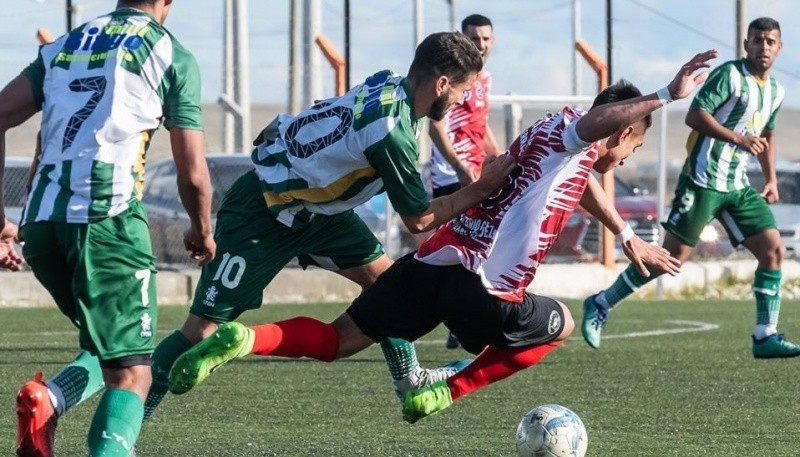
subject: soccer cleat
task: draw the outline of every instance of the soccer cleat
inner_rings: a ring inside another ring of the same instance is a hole
[[[21,457],[52,457],[54,453],[54,437],[57,419],[46,385],[42,382],[42,372],[36,372],[34,380],[24,383],[17,396],[16,405],[18,418],[17,443],[16,454]]]
[[[582,334],[585,341],[593,348],[597,349],[600,345],[602,329],[606,322],[608,317],[608,309],[599,305],[595,300],[596,294],[586,298],[583,303],[582,330]]]
[[[219,367],[234,359],[248,355],[252,349],[254,340],[254,331],[239,322],[229,322],[220,326],[215,332],[187,351],[176,360],[169,374],[169,390],[175,394],[184,394],[200,383]]]
[[[460,347],[460,342],[458,338],[454,333],[450,332],[449,331],[448,337],[446,341],[446,345],[445,345],[447,349],[456,349]]]
[[[435,383],[421,389],[406,392],[403,398],[403,420],[412,424],[423,418],[433,414],[446,408],[453,403],[450,391],[445,379]]]
[[[753,335],[753,354],[755,358],[787,358],[800,356],[800,345],[795,344],[785,339],[783,334],[776,333],[761,339],[757,339]]]
[[[472,361],[471,359],[465,359],[453,362],[442,367],[430,369],[418,368],[409,375],[402,379],[393,381],[398,398],[402,401],[403,397],[406,392],[423,388],[436,382],[444,380],[460,371]]]

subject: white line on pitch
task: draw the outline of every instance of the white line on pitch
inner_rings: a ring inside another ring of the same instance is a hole
[[[687,326],[683,327],[668,329],[662,329],[611,335],[603,335],[602,339],[625,338],[634,338],[665,335],[674,334],[694,332],[709,331],[718,329],[720,325],[695,321],[670,320],[665,322],[673,324]]]

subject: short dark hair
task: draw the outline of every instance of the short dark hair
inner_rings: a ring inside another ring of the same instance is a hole
[[[779,22],[771,18],[767,17],[761,17],[752,21],[749,25],[747,31],[747,36],[750,36],[751,32],[756,31],[767,31],[776,30],[780,33],[780,27]]]
[[[478,27],[487,26],[492,27],[492,22],[488,17],[478,14],[473,14],[464,18],[461,23],[461,29],[462,33],[466,33],[468,26]]]
[[[128,5],[140,5],[144,4],[151,5],[155,5],[157,2],[157,0],[122,0],[118,3]]]
[[[414,58],[408,72],[408,78],[421,82],[442,76],[446,76],[454,84],[458,84],[467,80],[471,75],[479,72],[483,67],[483,61],[479,51],[472,41],[463,34],[458,32],[440,32],[429,35],[417,47]]]
[[[630,82],[624,79],[620,79],[618,82],[607,87],[596,96],[593,103],[592,108],[609,103],[622,101],[641,96],[642,94],[638,88]],[[649,114],[642,119],[645,124],[645,128],[650,128],[652,124],[652,116]]]

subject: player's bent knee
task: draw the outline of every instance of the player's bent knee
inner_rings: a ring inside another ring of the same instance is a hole
[[[570,336],[573,331],[575,326],[573,318],[570,311],[564,303],[558,302],[561,308],[563,316],[563,326],[561,332],[557,338],[557,340],[561,340],[565,339]]]
[[[131,356],[102,361],[100,363],[103,370],[103,376],[107,389],[116,388],[128,390],[138,393],[144,399],[152,381],[152,378],[149,355],[143,356]]]

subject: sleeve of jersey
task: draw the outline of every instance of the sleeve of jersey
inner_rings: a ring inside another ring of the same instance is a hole
[[[368,148],[364,153],[383,181],[385,191],[395,211],[402,215],[418,215],[424,213],[428,208],[429,204],[427,194],[416,166],[418,155],[418,147],[416,139],[411,132],[404,132],[403,125],[398,125],[389,133],[385,139]]]
[[[730,98],[732,92],[730,85],[730,73],[733,69],[733,64],[729,63],[721,66],[712,71],[704,84],[698,91],[691,104],[690,109],[697,110],[702,110],[712,114]]]
[[[562,140],[565,150],[570,154],[575,154],[590,146],[592,143],[582,140],[577,133],[576,126],[578,121],[572,121],[564,130],[562,136]]]
[[[169,128],[175,128],[191,130],[203,130],[203,125],[200,98],[201,81],[199,68],[195,59],[188,51],[176,44],[173,62],[165,77],[163,82],[166,86],[164,93],[164,127]]]
[[[38,107],[41,107],[44,101],[44,93],[43,88],[45,73],[45,68],[41,54],[40,52],[36,59],[23,70],[22,73],[30,82],[32,91]]]

